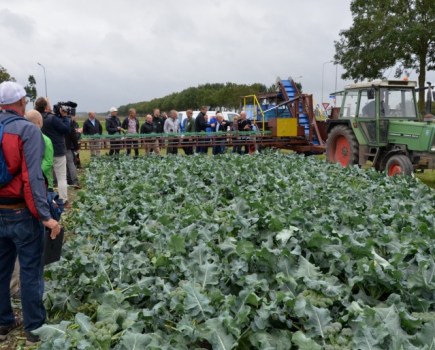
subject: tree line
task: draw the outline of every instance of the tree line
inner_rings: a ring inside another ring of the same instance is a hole
[[[118,109],[120,114],[128,114],[129,108],[135,108],[138,114],[142,114],[151,113],[156,108],[167,111],[172,109],[181,110],[193,109],[198,111],[201,106],[207,106],[212,110],[224,108],[228,110],[236,110],[240,108],[241,101],[241,97],[246,95],[259,94],[272,91],[275,89],[274,85],[268,88],[264,84],[256,83],[250,85],[242,84],[238,84],[227,82],[226,84],[220,83],[209,83],[195,87],[190,87],[179,92],[170,94],[161,98],[156,98],[149,101],[133,103],[121,106]]]

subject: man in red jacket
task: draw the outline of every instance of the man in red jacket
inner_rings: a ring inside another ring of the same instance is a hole
[[[0,122],[4,123],[12,118],[16,119],[4,125],[4,131],[1,145],[9,173],[13,176],[12,180],[0,187],[0,341],[5,340],[9,332],[21,325],[21,320],[15,318],[11,304],[10,291],[10,282],[17,254],[20,265],[21,298],[25,333],[29,344],[38,341],[38,337],[30,333],[45,322],[46,315],[42,300],[44,284],[43,279],[43,264],[44,226],[51,230],[52,240],[60,233],[60,226],[58,222],[51,218],[47,197],[46,187],[41,168],[41,164],[45,147],[41,132],[35,125],[24,118],[26,103],[26,93],[22,86],[14,82],[8,82],[0,83]]]

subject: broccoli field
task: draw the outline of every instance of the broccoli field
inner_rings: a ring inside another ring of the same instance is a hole
[[[252,156],[224,155],[216,158],[199,156],[185,157],[102,158],[92,162],[86,172],[86,189],[80,192],[68,220],[71,232],[65,244],[61,261],[46,269],[46,304],[50,323],[37,331],[43,341],[39,349],[315,349],[435,349],[435,191],[412,177],[388,177],[371,169],[343,168],[317,159],[271,152]]]

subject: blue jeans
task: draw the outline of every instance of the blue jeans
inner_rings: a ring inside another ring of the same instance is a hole
[[[13,310],[11,305],[10,290],[10,282],[17,254],[19,259],[20,267],[21,298],[24,324],[25,331],[32,331],[42,326],[46,318],[46,312],[42,301],[44,288],[43,271],[44,228],[41,222],[31,215],[30,211],[26,208],[22,209],[0,209],[0,325],[9,325],[15,322]]]

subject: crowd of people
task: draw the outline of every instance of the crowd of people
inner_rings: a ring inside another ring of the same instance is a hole
[[[178,154],[178,148],[173,145],[181,140],[182,144],[186,144],[182,148],[186,155],[191,155],[195,153],[208,154],[209,148],[206,144],[209,140],[205,139],[203,144],[195,148],[191,145],[192,139],[188,136],[181,139],[176,134],[185,133],[203,132],[207,133],[233,131],[253,131],[252,121],[248,119],[245,111],[240,112],[240,116],[231,121],[225,120],[223,113],[217,112],[215,116],[209,118],[207,114],[208,108],[204,105],[195,119],[193,116],[193,109],[186,110],[186,116],[181,126],[176,109],[162,114],[158,108],[154,109],[152,114],[146,114],[144,123],[140,125],[135,108],[130,108],[127,116],[122,122],[118,116],[118,110],[114,107],[110,108],[110,113],[105,121],[105,129],[110,138],[109,155],[119,155],[121,149],[125,146],[127,157],[133,153],[137,157],[141,146],[138,140],[131,136],[142,134],[168,134],[172,136],[166,148],[167,154]],[[95,112],[90,112],[83,126],[83,134],[88,136],[103,135],[102,124],[95,118]],[[148,139],[144,144],[146,154],[154,153],[159,155],[162,148],[166,146],[162,138],[157,137]],[[102,145],[100,141],[91,138],[88,142],[92,157],[99,155]],[[214,155],[226,153],[225,138],[218,139],[212,149]],[[233,153],[245,154],[249,152],[248,142],[241,142],[233,148]],[[110,137],[114,135],[127,135],[124,145],[120,137]],[[240,140],[247,140],[250,138],[241,136]]]

